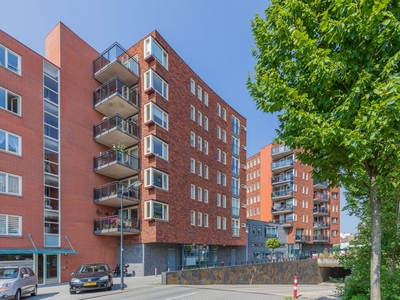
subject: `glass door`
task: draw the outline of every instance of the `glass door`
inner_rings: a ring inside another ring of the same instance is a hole
[[[54,254],[50,254],[52,255],[45,255],[45,262],[46,260],[45,267],[45,272],[46,276],[45,281],[46,284],[51,283],[57,283],[59,282],[58,277],[59,270],[58,269],[58,255]]]

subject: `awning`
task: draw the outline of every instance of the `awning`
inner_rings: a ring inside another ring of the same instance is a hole
[[[0,248],[0,254],[78,254],[79,252],[66,248],[36,248],[38,249],[30,248]]]

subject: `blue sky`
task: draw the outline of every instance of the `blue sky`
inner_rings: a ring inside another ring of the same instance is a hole
[[[255,106],[255,102],[250,98],[246,85],[248,73],[252,74],[255,61],[250,53],[253,40],[250,23],[256,13],[263,15],[270,1],[262,0],[150,0],[1,0],[2,14],[0,21],[0,28],[39,54],[44,55],[44,38],[58,22],[62,22],[100,53],[117,40],[126,49],[155,29],[159,32],[189,66],[221,97],[247,119],[247,156],[253,155],[270,142],[276,135],[275,128],[279,127],[276,116],[258,111]],[[342,212],[341,223],[341,232],[356,232],[357,220]],[[342,205],[346,203],[342,194]]]

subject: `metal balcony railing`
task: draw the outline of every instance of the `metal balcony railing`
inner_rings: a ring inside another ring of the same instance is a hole
[[[134,90],[131,89],[121,81],[115,77],[104,84],[94,91],[93,97],[94,99],[94,106],[95,106],[104,101],[110,98],[115,95],[116,95],[123,99],[127,102],[137,107],[140,106],[138,93]]]
[[[272,185],[273,184],[281,182],[293,181],[293,175],[291,174],[287,174],[285,175],[281,175],[273,176],[271,180]]]
[[[282,160],[284,161],[273,162],[271,165],[271,170],[276,169],[284,167],[293,166],[294,161],[292,160]]]
[[[271,155],[279,154],[280,153],[293,151],[292,150],[290,147],[282,145],[283,146],[279,146],[271,148]]]

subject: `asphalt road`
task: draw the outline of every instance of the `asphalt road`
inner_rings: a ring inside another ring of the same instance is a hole
[[[135,299],[148,300],[152,299],[165,300],[183,300],[187,299],[196,300],[200,299],[221,300],[251,299],[256,300],[260,299],[277,300],[290,299],[293,295],[293,285],[209,285],[203,286],[161,285],[161,276],[147,276],[145,277],[131,277],[125,278],[125,288],[121,291],[120,278],[114,278],[114,286],[112,291],[97,291],[80,293],[73,295],[69,295],[69,289],[67,284],[62,284],[46,286],[38,288],[38,296],[26,298],[34,300],[39,299],[46,299],[69,300],[74,299],[78,300],[89,299],[113,300],[118,299]],[[335,295],[335,286],[330,284],[312,285],[302,285],[299,282],[297,295],[298,299],[329,300],[336,300],[340,299]]]

